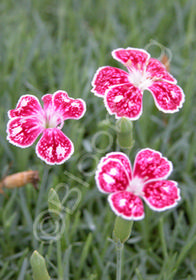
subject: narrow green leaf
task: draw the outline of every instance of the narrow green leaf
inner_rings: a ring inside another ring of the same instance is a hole
[[[89,251],[92,241],[92,233],[89,233],[89,234],[84,245],[80,258],[80,262],[78,270],[77,270],[75,279],[80,279],[81,272],[84,266],[84,264],[88,256]]]

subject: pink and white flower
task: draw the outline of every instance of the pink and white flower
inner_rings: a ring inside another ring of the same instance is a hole
[[[131,48],[124,49],[120,48],[113,51],[112,54],[113,58],[122,63],[127,68],[128,72],[111,66],[107,66],[99,68],[94,76],[92,83],[93,88],[92,92],[97,96],[104,98],[104,102],[109,114],[115,114],[116,118],[126,117],[132,120],[138,119],[142,113],[142,99],[144,90],[147,90],[151,92],[158,109],[166,113],[173,113],[177,111],[181,108],[184,101],[184,94],[182,89],[176,85],[177,82],[173,76],[169,73],[167,71],[164,65],[158,60],[150,57],[150,54],[143,49]]]
[[[148,148],[140,151],[136,156],[133,171],[132,170],[131,164],[128,158],[124,153],[118,152],[111,152],[101,159],[96,172],[96,181],[98,189],[102,192],[109,194],[108,199],[110,205],[115,214],[127,220],[141,220],[144,216],[144,208],[142,200],[146,202],[149,207],[155,211],[162,211],[174,207],[180,199],[180,191],[175,181],[166,180],[172,170],[172,163],[169,161],[158,152]]]
[[[8,115],[10,119],[7,126],[7,138],[9,142],[19,147],[24,148],[31,146],[40,134],[43,134],[36,146],[36,155],[48,164],[61,164],[71,157],[74,151],[74,147],[71,141],[61,130],[66,119],[80,119],[84,114],[86,110],[85,102],[81,99],[71,99],[65,91],[58,91],[53,94],[47,94],[42,97],[44,105],[42,109],[38,99],[32,95],[22,95],[18,102],[15,109],[9,111]]]

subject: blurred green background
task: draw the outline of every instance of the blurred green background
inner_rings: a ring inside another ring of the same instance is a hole
[[[111,56],[112,49],[124,47],[146,48],[153,57],[160,57],[160,44],[168,48],[172,55],[169,69],[185,92],[186,100],[183,107],[178,113],[166,115],[158,111],[150,94],[145,91],[144,98],[144,112],[140,119],[134,123],[134,134],[135,144],[130,155],[132,163],[138,150],[147,147],[159,150],[174,164],[174,170],[170,178],[178,181],[181,191],[182,199],[176,208],[162,213],[156,213],[145,207],[146,214],[145,219],[134,223],[132,236],[125,246],[122,279],[147,280],[187,280],[196,279],[196,190],[195,186],[196,176],[196,136],[195,132],[196,116],[195,106],[196,102],[196,6],[194,0],[137,1],[127,0],[66,0],[53,1],[49,0],[1,0],[0,5],[0,157],[1,179],[8,174],[31,169],[40,171],[39,192],[29,184],[20,189],[6,190],[5,195],[0,195],[0,280],[24,280],[33,279],[29,260],[33,250],[37,250],[45,257],[47,266],[52,279],[71,279],[108,280],[115,279],[115,268],[116,258],[115,245],[111,239],[115,217],[108,205],[106,196],[98,192],[94,179],[94,172],[99,159],[108,152],[120,149],[116,143],[115,122],[114,117],[108,116],[102,100],[91,93],[91,80],[98,67],[108,65],[123,68]],[[71,97],[84,99],[87,104],[87,112],[81,120],[66,120],[63,130],[67,136],[71,138],[75,147],[75,154],[62,166],[47,166],[35,156],[35,146],[25,149],[15,147],[6,140],[7,111],[15,106],[20,96],[24,94],[35,94],[40,100],[43,94],[52,93],[59,89],[66,90]],[[54,238],[60,229],[50,221],[47,209],[48,190],[52,187],[60,190],[59,194],[61,198],[66,197],[64,206],[73,211],[63,211],[63,229],[58,242]]]

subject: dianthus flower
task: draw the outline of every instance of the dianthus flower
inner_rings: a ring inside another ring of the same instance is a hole
[[[9,111],[8,115],[10,119],[7,126],[7,139],[13,144],[22,148],[28,147],[32,145],[40,134],[43,133],[36,146],[36,155],[48,164],[61,164],[67,160],[74,152],[74,147],[70,139],[64,135],[64,134],[61,130],[66,119],[80,119],[84,114],[86,110],[86,106],[84,101],[80,99],[71,99],[65,91],[58,91],[53,94],[47,94],[42,97],[44,105],[42,109],[38,99],[32,95],[23,95],[19,100],[15,109]]]
[[[122,70],[114,67],[108,66],[102,67],[98,69],[93,79],[92,84],[93,87],[92,92],[99,97],[103,97],[106,108],[110,114],[115,114],[116,118],[126,117],[132,120],[138,119],[142,113],[142,99],[144,90],[147,90],[151,92],[158,109],[166,113],[173,113],[177,111],[181,108],[184,101],[184,94],[182,89],[176,85],[177,82],[173,76],[169,73],[167,71],[164,65],[158,60],[150,57],[150,54],[143,49],[131,48],[124,49],[120,48],[113,51],[112,54],[113,58],[122,63],[127,68],[128,72]]]
[[[175,181],[167,180],[166,179],[172,171],[172,163],[162,156],[159,152],[148,148],[140,151],[136,156],[134,167],[132,172],[131,164],[127,156],[120,152],[111,152],[101,159],[96,172],[96,181],[98,189],[102,192],[110,194],[108,197],[109,204],[116,215],[128,220],[141,220],[144,216],[144,209],[142,200],[144,200],[150,208],[156,211],[162,211],[174,207],[180,199],[180,191]]]

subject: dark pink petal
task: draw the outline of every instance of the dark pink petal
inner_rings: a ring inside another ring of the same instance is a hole
[[[110,114],[115,114],[117,118],[126,117],[132,120],[135,120],[139,118],[142,113],[142,93],[140,89],[136,87],[129,83],[129,84],[114,86],[107,91],[105,97],[105,105],[107,109]]]
[[[59,113],[62,116],[63,120],[70,119],[80,119],[84,114],[86,110],[86,106],[85,102],[81,99],[71,99],[65,91],[58,91],[54,93],[53,97],[54,107],[54,111]]]
[[[40,134],[44,129],[42,126],[42,124],[38,118],[31,116],[33,117],[19,117],[12,119],[8,122],[7,128],[7,132],[8,134],[7,138],[9,142],[17,146],[22,147],[24,148],[32,145]]]
[[[164,157],[162,157],[162,154],[154,150],[148,149],[142,149],[137,155],[135,161],[133,175],[134,177],[138,177],[142,179],[143,179],[144,182],[151,180],[160,179],[168,177],[172,170],[172,163],[169,161]]]
[[[37,156],[43,160],[48,164],[61,164],[70,158],[74,151],[74,148],[72,143],[70,139],[64,135],[62,131],[60,129],[56,128],[47,128],[49,129],[45,129],[43,135],[37,144],[36,149]]]
[[[40,104],[38,99],[35,96],[31,95],[25,95],[21,96],[16,106],[16,109],[10,110],[8,113],[9,118],[20,117],[28,117],[39,114],[43,115],[43,110]]]
[[[44,110],[50,110],[48,109],[52,110],[53,106],[52,97],[54,95],[50,94],[47,94],[43,96],[42,99],[42,100],[44,104]]]
[[[115,159],[111,159],[109,158],[105,161],[101,160],[98,166],[98,168],[96,172],[96,180],[97,186],[101,192],[108,193],[125,190],[129,184],[129,180],[128,175],[124,167],[120,161]]]
[[[123,191],[121,192],[117,192],[113,194],[111,194],[108,198],[108,200],[112,209],[115,213],[117,215],[129,220],[142,220],[140,219],[144,218],[144,210],[142,200],[137,196],[129,192]]]
[[[144,199],[151,209],[152,209],[156,211],[163,211],[170,208],[174,207],[180,199],[180,191],[178,187],[176,182],[172,181],[160,180],[162,181],[156,181],[145,184],[143,191],[144,193]]]
[[[124,167],[128,175],[130,180],[132,179],[132,170],[130,161],[126,154],[119,152],[110,152],[112,153],[108,153],[102,160],[104,162],[108,159],[110,158],[119,160]]]
[[[172,82],[172,83],[176,83],[176,81],[172,75],[168,73],[165,67],[159,60],[152,58],[150,58],[147,67],[146,72],[149,72],[151,77],[155,79],[153,80],[158,80],[158,79],[162,80],[166,80]]]
[[[148,88],[151,92],[154,98],[156,105],[160,111],[162,111],[168,113],[173,113],[177,111],[181,108],[184,101],[184,94],[182,89],[178,86],[172,83],[171,83],[164,81],[158,81],[156,82],[155,82]]]
[[[130,48],[124,49],[121,48],[114,50],[112,53],[113,58],[119,61],[125,65],[130,71],[135,70],[144,70],[146,66],[147,62],[150,57],[150,56],[145,50],[141,49],[134,48]]]
[[[94,91],[95,95],[102,97],[105,95],[106,90],[110,87],[114,85],[124,84],[125,83],[129,83],[128,74],[128,73],[120,69],[108,66],[104,67],[99,68],[94,76],[92,83],[93,88],[92,91],[93,93]]]

